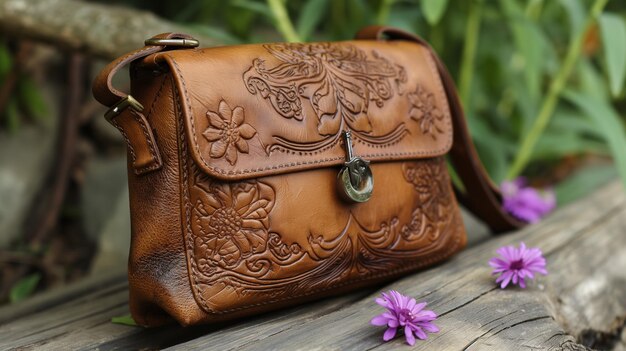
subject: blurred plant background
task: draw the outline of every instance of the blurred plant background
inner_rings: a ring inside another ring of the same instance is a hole
[[[560,206],[570,202],[619,175],[626,182],[626,104],[624,84],[626,73],[626,2],[619,0],[474,0],[470,1],[450,0],[198,0],[184,1],[119,0],[102,2],[102,6],[118,5],[148,11],[189,31],[224,45],[276,41],[319,41],[351,39],[358,29],[369,24],[386,24],[419,34],[432,44],[455,78],[464,104],[471,131],[483,162],[496,183],[524,175],[536,186],[554,186]],[[113,241],[100,239],[102,232],[114,232],[123,240],[128,241],[128,224],[93,215],[101,213],[122,218],[128,217],[124,178],[124,148],[112,127],[103,126],[100,107],[87,97],[77,101],[76,94],[88,96],[88,84],[102,61],[69,50],[6,34],[0,43],[0,160],[5,160],[0,171],[0,187],[17,177],[9,169],[23,167],[31,158],[11,152],[28,145],[50,150],[35,157],[30,173],[39,172],[39,181],[20,179],[26,188],[36,183],[41,190],[29,195],[30,203],[18,206],[13,203],[0,206],[0,237],[1,267],[0,302],[17,301],[40,289],[76,279],[99,265],[97,253]],[[60,135],[56,148],[46,138],[29,135],[31,129],[42,130],[46,134]],[[8,221],[21,207],[26,214],[19,223]],[[67,126],[69,108],[76,117],[74,132]],[[18,201],[22,193],[17,191],[7,200]],[[111,201],[93,200],[116,194]],[[75,6],[95,3],[74,1]]]

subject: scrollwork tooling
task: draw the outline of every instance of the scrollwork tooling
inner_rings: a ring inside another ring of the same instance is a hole
[[[280,136],[275,136],[275,143],[270,146],[270,150],[278,148],[308,152],[315,151],[335,143],[343,130],[350,130],[363,141],[374,144],[388,144],[396,141],[407,133],[404,123],[400,123],[392,130],[380,135],[374,135],[369,111],[371,102],[380,107],[397,93],[400,94],[400,84],[407,82],[406,71],[400,66],[383,57],[373,50],[370,55],[353,45],[330,43],[304,44],[291,43],[267,45],[263,47],[281,63],[272,67],[267,67],[265,59],[257,58],[243,76],[244,83],[250,93],[259,95],[270,102],[275,111],[281,116],[288,119],[303,120],[310,117],[315,117],[320,138],[313,140],[289,140]],[[306,110],[314,112],[314,116],[307,116]],[[306,103],[310,109],[305,108]]]
[[[197,270],[193,272],[201,283],[207,286],[230,286],[240,295],[259,294],[278,296],[331,285],[356,272],[361,277],[401,267],[407,260],[432,250],[440,234],[448,228],[454,216],[452,196],[443,158],[403,163],[404,179],[413,186],[417,200],[409,221],[402,223],[398,216],[394,216],[382,222],[374,229],[365,227],[354,214],[350,213],[344,228],[341,232],[333,236],[312,233],[302,242],[286,242],[281,234],[271,230],[272,211],[277,200],[276,189],[268,183],[256,180],[231,183],[212,180],[191,165],[192,181],[190,188],[192,202],[191,223],[193,242],[192,258]],[[284,269],[295,273],[275,277],[272,273]],[[422,244],[412,246],[415,241]]]

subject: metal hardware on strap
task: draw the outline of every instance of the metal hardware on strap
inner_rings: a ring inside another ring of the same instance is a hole
[[[122,112],[127,108],[131,108],[136,111],[140,112],[143,110],[143,106],[135,99],[131,95],[127,95],[127,96],[109,108],[105,114],[104,117],[109,121],[114,117],[118,115]]]
[[[145,46],[167,46],[182,47],[186,47],[191,48],[199,46],[199,41],[195,39],[171,38],[167,39],[157,38],[152,38],[145,40]]]

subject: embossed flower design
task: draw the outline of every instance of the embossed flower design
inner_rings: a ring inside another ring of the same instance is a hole
[[[415,91],[409,93],[408,97],[411,107],[409,111],[411,118],[418,122],[421,130],[424,134],[429,134],[434,138],[436,137],[435,132],[440,133],[444,131],[438,126],[437,121],[443,120],[443,114],[441,110],[437,108],[434,94],[433,94],[420,85],[418,85]]]
[[[429,232],[431,240],[436,240],[439,234],[439,230],[431,223],[444,223],[449,216],[451,201],[451,194],[448,186],[449,180],[444,168],[445,164],[440,159],[426,161],[422,161],[413,164],[405,163],[403,166],[405,179],[412,185],[418,197],[419,205],[414,212],[412,221],[403,231],[405,237],[415,236],[415,233]]]
[[[211,267],[220,266],[226,268],[236,267],[240,262],[254,254],[265,252],[269,238],[268,230],[269,224],[269,214],[274,205],[275,193],[271,186],[257,181],[229,184],[218,184],[210,186],[210,191],[205,193],[196,203],[194,210],[194,222],[199,231],[194,248],[201,270],[205,272],[211,272]]]
[[[204,131],[203,135],[207,140],[211,142],[210,155],[213,158],[220,158],[225,156],[226,160],[233,166],[237,161],[239,152],[244,153],[249,153],[249,148],[247,140],[251,139],[257,132],[250,124],[244,123],[244,112],[243,108],[238,106],[233,109],[222,99],[219,104],[217,113],[212,111],[207,111],[207,116],[210,126]]]

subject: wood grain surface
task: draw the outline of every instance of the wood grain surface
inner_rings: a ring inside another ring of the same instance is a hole
[[[108,350],[142,349],[229,350],[382,350],[402,348],[418,350],[587,350],[580,342],[597,349],[625,350],[626,345],[623,332],[626,309],[626,205],[623,191],[619,183],[611,183],[586,198],[559,210],[540,224],[477,244],[444,264],[404,278],[388,285],[260,316],[225,325],[182,328],[175,326],[149,329],[113,324],[110,318],[127,314],[127,287],[123,274],[116,274],[85,282],[80,285],[42,295],[24,303],[0,309],[0,349],[89,349]],[[369,325],[369,319],[383,310],[372,301],[381,290],[395,289],[429,303],[429,308],[440,314],[436,323],[442,331],[409,348],[400,336],[387,344],[382,341],[383,328]],[[521,242],[541,248],[546,255],[550,274],[540,278],[526,289],[515,288],[502,290],[496,287],[487,262],[499,246]]]

